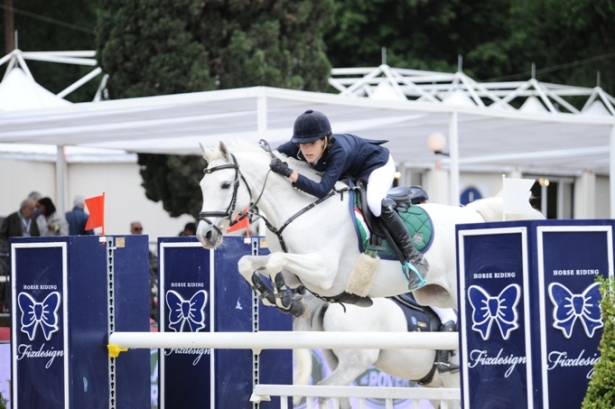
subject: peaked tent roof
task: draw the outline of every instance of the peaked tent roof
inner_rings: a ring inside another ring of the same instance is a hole
[[[71,102],[58,97],[35,82],[33,78],[27,75],[22,69],[15,67],[8,72],[0,83],[0,110],[7,111],[12,111],[28,109],[39,109],[43,108],[65,106],[71,104]]]
[[[63,107],[73,104],[62,98],[100,73],[100,68],[96,68],[83,78],[77,81],[58,94],[54,94],[43,87],[35,81],[27,65],[26,60],[34,60],[70,64],[93,66],[97,64],[95,59],[88,57],[93,57],[94,53],[90,51],[56,52],[24,52],[17,49],[0,59],[0,65],[8,64],[0,85],[0,111],[33,111],[56,107]],[[136,162],[136,155],[129,154],[124,151],[67,146],[64,150],[64,155],[67,162]],[[57,145],[12,144],[0,143],[0,159],[15,159],[41,161],[57,161]]]

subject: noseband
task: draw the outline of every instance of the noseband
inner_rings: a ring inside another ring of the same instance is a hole
[[[250,208],[245,213],[241,211],[239,219],[232,220],[232,215],[236,206],[238,189],[240,184],[240,177],[244,183],[248,191],[249,197],[252,197],[250,188],[240,170],[235,157],[232,153],[231,156],[234,164],[226,164],[210,168],[204,169],[205,175],[221,170],[228,169],[235,169],[235,174],[232,198],[225,212],[220,211],[200,212],[199,215],[199,219],[205,222],[214,228],[221,236],[223,233],[218,226],[213,223],[208,217],[221,217],[224,219],[229,219],[230,221],[229,227],[242,220],[249,215],[256,203],[251,203]]]

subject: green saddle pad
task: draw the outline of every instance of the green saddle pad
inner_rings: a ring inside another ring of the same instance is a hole
[[[433,224],[427,212],[421,207],[413,205],[407,211],[399,213],[405,225],[409,232],[415,247],[418,251],[426,252],[432,243],[433,235]],[[379,256],[386,258],[396,258],[395,254],[386,240],[383,240],[381,246],[376,246],[368,245],[369,237],[364,228],[360,227],[359,230],[364,249],[377,252]],[[361,224],[360,219],[358,224]]]

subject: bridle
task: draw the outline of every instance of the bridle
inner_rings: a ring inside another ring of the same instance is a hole
[[[232,215],[235,210],[237,199],[237,194],[241,180],[243,181],[248,191],[249,197],[252,197],[251,190],[245,178],[241,172],[235,156],[230,153],[233,163],[204,169],[205,175],[221,170],[228,169],[235,169],[235,177],[233,185],[233,193],[230,202],[225,211],[208,211],[199,213],[199,219],[205,222],[214,228],[218,234],[223,235],[223,231],[208,218],[211,217],[220,217],[230,220],[229,228],[249,216],[252,223],[252,216],[256,216],[262,218],[269,230],[277,236],[281,247],[284,252],[288,252],[283,238],[282,233],[289,224],[300,216],[324,201],[339,193],[343,201],[343,193],[354,188],[350,187],[337,190],[333,190],[323,197],[303,208],[289,218],[279,229],[274,226],[262,215],[255,210],[265,190],[267,179],[272,170],[269,170],[265,178],[262,189],[256,201],[251,202],[247,210],[239,213],[239,217],[232,221]]]
[[[243,181],[248,191],[249,197],[252,197],[251,191],[249,186],[240,170],[235,156],[231,154],[233,162],[232,164],[226,164],[210,168],[204,168],[204,174],[206,175],[220,170],[231,169],[235,169],[235,176],[233,186],[233,192],[230,203],[225,211],[215,211],[199,212],[199,219],[205,222],[214,228],[218,234],[222,235],[223,233],[220,228],[211,221],[208,217],[221,217],[224,219],[229,219],[230,221],[229,227],[237,223],[250,215],[255,206],[258,201],[250,204],[250,206],[246,212],[240,212],[240,217],[235,220],[232,220],[232,215],[235,210],[237,199],[237,195],[240,183],[240,179]]]

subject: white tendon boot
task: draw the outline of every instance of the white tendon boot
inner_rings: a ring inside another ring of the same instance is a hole
[[[379,264],[379,257],[372,257],[364,253],[361,253],[356,262],[347,283],[345,290],[348,293],[357,295],[365,298],[369,293]]]

